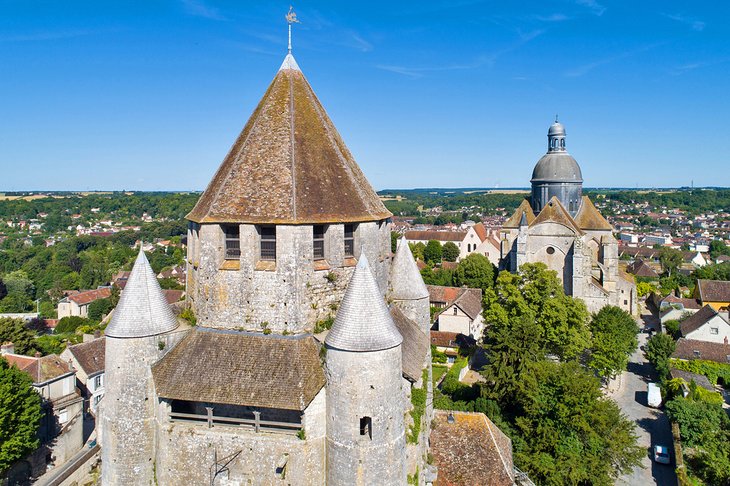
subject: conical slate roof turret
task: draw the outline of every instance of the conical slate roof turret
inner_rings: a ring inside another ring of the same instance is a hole
[[[401,344],[402,338],[385,303],[376,281],[370,269],[367,259],[363,253],[351,279],[334,321],[333,325],[325,340],[327,346],[341,350],[362,352],[382,350],[392,348]]]
[[[304,224],[373,221],[384,219],[392,215],[382,203],[362,172],[298,66],[290,52],[265,94],[210,183],[187,218],[197,223]]]
[[[119,302],[115,310],[111,321],[105,331],[105,336],[117,338],[134,338],[158,335],[175,329],[178,325],[177,320],[165,298],[164,294],[146,257],[144,251],[140,250]]]
[[[429,294],[411,251],[407,240],[404,236],[398,240],[396,252],[391,267],[391,295],[394,299],[401,300],[416,300],[429,297]]]

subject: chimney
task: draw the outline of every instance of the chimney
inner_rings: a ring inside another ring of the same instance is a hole
[[[13,354],[14,354],[14,343],[10,342],[6,342],[1,345],[0,350],[0,355]]]
[[[728,345],[728,336],[725,336],[724,339],[724,344],[727,345]]]

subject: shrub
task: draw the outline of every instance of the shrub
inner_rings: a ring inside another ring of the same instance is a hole
[[[54,331],[57,334],[68,333],[72,333],[76,331],[80,326],[87,325],[93,325],[94,323],[89,319],[78,316],[68,316],[59,320],[59,321]]]

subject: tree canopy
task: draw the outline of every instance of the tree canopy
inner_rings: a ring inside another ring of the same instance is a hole
[[[35,333],[28,329],[22,319],[15,319],[7,318],[0,318],[0,343],[9,342],[14,343],[15,353],[20,354],[31,355],[38,349],[35,345]]]
[[[454,286],[466,286],[472,288],[479,288],[485,290],[493,286],[495,270],[493,265],[486,256],[473,252],[459,262],[454,272]]]
[[[32,387],[32,382],[29,376],[15,367],[11,367],[4,358],[0,358],[0,473],[8,469],[12,464],[37,448],[39,444],[37,433],[41,417],[41,401],[40,396]]]
[[[675,350],[676,344],[673,338],[667,334],[660,333],[651,337],[648,341],[646,347],[646,357],[653,365],[661,380],[665,380],[669,374],[669,359]]]
[[[456,244],[450,241],[444,244],[442,248],[442,260],[449,262],[456,262],[460,254],[460,250]]]
[[[435,240],[430,240],[426,245],[423,251],[423,256],[425,261],[430,264],[437,264],[441,263],[442,259],[442,247],[441,243]]]
[[[630,356],[636,349],[638,345],[637,335],[639,328],[634,319],[629,313],[615,306],[606,306],[593,316],[590,325],[592,336],[592,344],[588,366],[595,371],[597,375],[603,378],[613,378],[619,373],[625,370]]]

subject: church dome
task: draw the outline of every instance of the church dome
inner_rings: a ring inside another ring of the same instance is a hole
[[[565,129],[563,125],[556,120],[553,124],[549,127],[548,136],[553,136],[560,135],[565,136]]]
[[[533,171],[531,182],[543,181],[568,182],[582,182],[582,175],[580,167],[574,158],[565,151],[561,152],[549,152],[542,157],[536,165]]]

